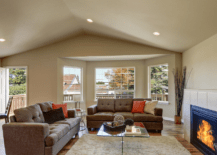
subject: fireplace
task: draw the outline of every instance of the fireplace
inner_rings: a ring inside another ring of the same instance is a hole
[[[210,110],[202,108],[197,106],[191,105],[191,140],[190,138],[191,143],[203,153],[206,155],[215,155],[215,149],[214,144],[217,143],[217,112],[215,111]]]

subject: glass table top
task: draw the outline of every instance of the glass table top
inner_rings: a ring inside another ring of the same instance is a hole
[[[137,129],[139,128],[141,133],[132,132],[127,134],[126,132],[120,132],[108,131],[104,131],[104,125],[101,126],[97,134],[97,136],[113,137],[137,137],[148,138],[150,137],[147,130],[146,129],[143,123],[141,122],[134,122],[134,126],[133,124],[132,128]]]

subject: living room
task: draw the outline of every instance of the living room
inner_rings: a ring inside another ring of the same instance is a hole
[[[5,76],[10,76],[6,74],[10,67],[17,68],[26,68],[26,91],[25,106],[51,101],[55,104],[67,104],[67,110],[74,109],[78,102],[81,109],[85,110],[88,116],[88,107],[98,104],[97,101],[99,94],[97,90],[97,82],[107,81],[106,76],[100,81],[97,74],[97,69],[103,70],[126,69],[129,71],[133,67],[133,82],[129,88],[107,92],[105,98],[124,98],[124,95],[131,98],[129,94],[134,98],[159,100],[156,108],[162,109],[163,129],[160,133],[148,130],[150,137],[158,136],[162,137],[176,136],[177,148],[191,153],[189,154],[204,152],[194,144],[192,145],[191,123],[190,119],[191,113],[191,105],[195,105],[210,110],[217,111],[216,100],[216,85],[215,75],[216,71],[215,67],[217,31],[216,27],[217,23],[215,19],[217,3],[204,1],[182,1],[184,2],[166,0],[161,2],[157,1],[115,2],[117,1],[104,2],[92,1],[74,2],[67,0],[59,2],[45,1],[40,1],[31,3],[24,0],[15,3],[4,2],[1,7],[4,11],[1,16],[4,22],[1,26],[2,31],[0,34],[1,41],[0,46],[1,51],[0,56],[0,63],[1,69],[5,69]],[[182,124],[174,124],[174,116],[177,115],[177,106],[173,69],[182,70],[185,65],[187,69],[187,77],[182,112]],[[168,66],[166,73],[168,85],[164,87],[168,96],[169,97],[153,99],[152,94],[151,71],[152,66]],[[77,98],[73,95],[64,94],[64,68],[68,67],[80,69],[79,79],[80,85],[79,90],[79,94]],[[88,118],[84,117],[85,130],[79,132],[77,138],[72,138],[65,149],[61,148],[59,154],[70,154],[79,140],[89,134],[97,137],[98,129],[92,129],[88,131]],[[1,90],[5,91],[1,106],[1,111],[4,112],[8,101],[9,93],[9,86],[4,88],[1,84]],[[131,141],[127,141],[123,145],[125,155],[127,149],[131,155],[133,151],[126,148],[131,144],[138,149],[136,145],[137,138]],[[0,148],[4,147],[3,131],[0,129]],[[121,153],[121,141],[117,148]],[[109,154],[109,151],[94,154]],[[96,148],[95,151],[102,151],[103,149]],[[142,150],[136,149],[138,154]],[[73,152],[76,154],[83,154],[80,152]],[[1,126],[6,122],[1,121]],[[16,104],[12,101],[12,107]],[[177,154],[181,151],[177,149]],[[6,79],[6,85],[9,85]],[[22,104],[20,108],[25,107]],[[107,138],[104,143],[107,144]],[[65,96],[71,97],[66,99]]]

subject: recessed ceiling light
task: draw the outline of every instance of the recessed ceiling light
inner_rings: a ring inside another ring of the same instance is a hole
[[[159,36],[161,34],[158,32],[154,32],[152,33],[156,36]]]
[[[88,22],[92,23],[94,21],[91,19],[87,19]]]
[[[0,42],[4,42],[5,40],[6,39],[0,38]]]

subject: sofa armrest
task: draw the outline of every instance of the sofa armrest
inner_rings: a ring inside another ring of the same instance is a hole
[[[5,146],[6,154],[11,154],[15,155],[24,154],[29,154],[33,155],[44,154],[45,150],[45,139],[49,134],[49,125],[46,123],[8,123],[10,124],[5,124],[2,126],[3,130],[4,142]]]
[[[68,118],[76,118],[76,111],[73,109],[69,109],[67,110],[68,112]]]
[[[163,112],[163,109],[161,108],[155,108],[154,110],[155,116],[162,116]]]
[[[88,106],[87,113],[88,111],[88,115],[95,115],[93,114],[97,113],[97,105],[93,105],[89,107]]]
[[[10,122],[16,122],[16,118],[15,115],[11,115],[13,116],[10,116]]]

